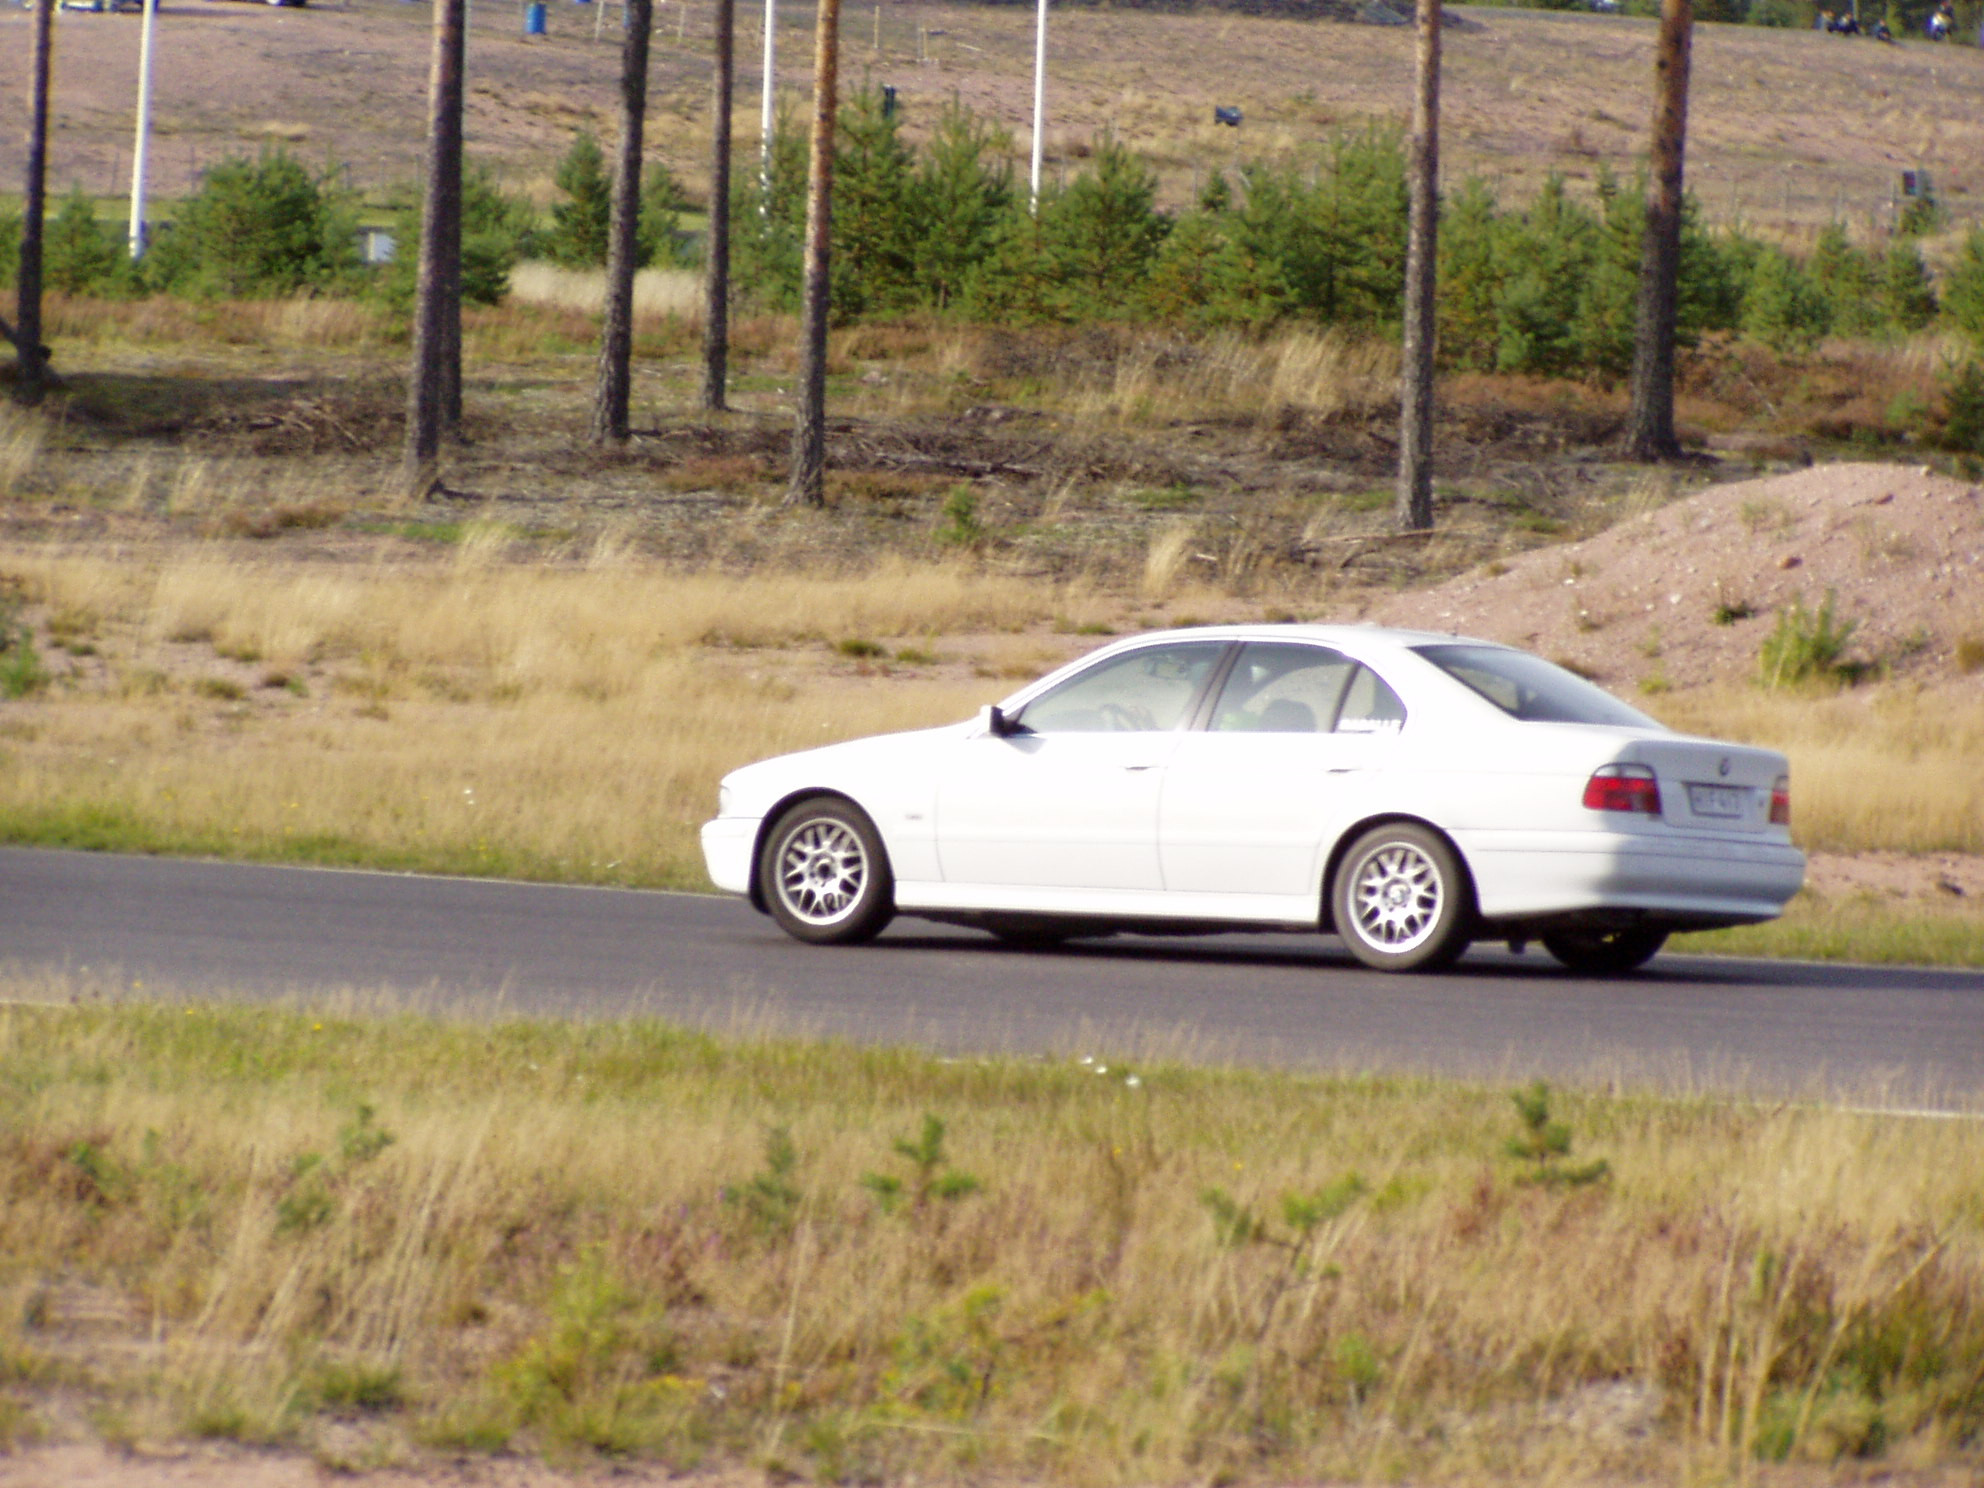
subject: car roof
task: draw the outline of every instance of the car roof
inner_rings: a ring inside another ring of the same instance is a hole
[[[1360,650],[1408,649],[1429,644],[1469,644],[1511,649],[1502,643],[1460,634],[1362,624],[1294,623],[1262,622],[1211,626],[1201,626],[1146,632],[1120,639],[1105,649],[1129,648],[1149,643],[1191,639],[1306,642]]]

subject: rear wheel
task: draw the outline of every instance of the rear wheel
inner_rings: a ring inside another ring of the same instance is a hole
[[[767,837],[759,864],[759,887],[773,919],[792,937],[813,944],[849,944],[874,939],[894,916],[893,876],[878,833],[865,813],[843,798],[821,797],[801,802],[780,815]]]
[[[1452,847],[1435,832],[1415,824],[1397,823],[1374,828],[1357,840],[1341,864],[1332,892],[1335,930],[1358,961],[1382,971],[1404,971],[1442,967],[1456,961],[1469,945],[1472,908],[1466,875]]]
[[[1659,929],[1631,928],[1612,931],[1568,931],[1542,935],[1540,941],[1549,954],[1572,971],[1592,975],[1620,975],[1641,967],[1659,951],[1667,940],[1669,931]]]

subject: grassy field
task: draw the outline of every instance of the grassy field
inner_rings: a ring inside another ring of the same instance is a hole
[[[1832,1464],[1864,1456],[1950,1484],[1977,1470],[1984,1397],[1984,1128],[1830,1108],[1218,1071],[1096,1048],[1049,1060],[953,1060],[622,1023],[583,1026],[356,1016],[346,1009],[0,1006],[0,1446],[80,1414],[112,1442],[187,1435],[292,1445],[342,1468],[501,1448],[658,1459],[683,1470],[733,1465],[827,1481],[1266,1482],[1300,1480],[1746,1482],[1771,1462]],[[87,987],[14,981],[9,998],[75,997]]]

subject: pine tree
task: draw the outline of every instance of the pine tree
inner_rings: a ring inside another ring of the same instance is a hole
[[[1890,246],[1882,261],[1878,294],[1883,318],[1889,326],[1905,335],[1924,329],[1936,314],[1936,297],[1919,247],[1913,239],[1897,238]]]
[[[768,186],[755,171],[748,171],[734,184],[731,214],[734,289],[768,309],[787,312],[798,305],[802,265],[805,195],[809,151],[804,135],[794,127],[790,116],[782,110],[774,126]]]
[[[1168,229],[1168,221],[1155,209],[1156,179],[1153,171],[1113,137],[1103,137],[1095,151],[1093,166],[1050,202],[1043,201],[1040,216],[1046,265],[1058,287],[1059,314],[1070,321],[1126,315],[1141,294],[1143,281]]]
[[[1443,361],[1450,366],[1479,370],[1491,369],[1495,362],[1498,334],[1497,302],[1506,268],[1498,245],[1504,231],[1493,189],[1478,177],[1468,177],[1444,204],[1441,227],[1438,297],[1438,341]]]
[[[1870,257],[1852,243],[1843,224],[1835,221],[1822,230],[1807,264],[1807,271],[1827,304],[1830,331],[1845,336],[1871,335],[1881,323],[1881,311],[1876,294],[1876,277]]]
[[[1279,314],[1284,290],[1274,266],[1261,262],[1237,242],[1227,223],[1214,213],[1198,211],[1181,218],[1167,236],[1152,265],[1145,289],[1145,302],[1153,318],[1200,328],[1265,325]]]
[[[580,131],[554,173],[554,183],[565,199],[552,205],[553,226],[543,244],[548,257],[560,265],[578,268],[601,267],[606,261],[612,194],[611,182],[599,141],[588,131]]]
[[[694,263],[694,255],[680,225],[680,213],[689,206],[686,191],[664,161],[654,161],[647,167],[642,186],[638,235],[640,265],[667,268],[687,267]]]
[[[126,261],[123,245],[98,223],[93,201],[76,185],[65,197],[45,230],[44,243],[45,264],[43,281],[46,287],[70,296],[98,292],[110,287]]]
[[[291,293],[305,286],[329,284],[356,271],[355,224],[350,204],[284,151],[277,150],[253,160],[230,159],[208,169],[197,192],[185,201],[172,228],[173,249],[152,272],[177,271],[172,287],[197,293],[239,297]]]
[[[913,272],[916,244],[912,207],[914,160],[900,133],[900,114],[885,107],[880,88],[864,86],[838,113],[834,195],[832,295],[836,319],[904,307],[914,296]]]
[[[1497,368],[1508,371],[1562,376],[1578,363],[1577,313],[1584,281],[1593,257],[1599,222],[1587,208],[1568,199],[1563,178],[1552,174],[1521,221],[1512,223],[1502,251],[1514,268],[1504,282],[1497,306]]]
[[[1966,237],[1944,280],[1942,308],[1950,323],[1978,348],[1984,351],[1984,227],[1973,227]]]
[[[1624,190],[1608,175],[1602,175],[1598,185],[1600,205],[1589,268],[1578,301],[1576,339],[1579,364],[1608,378],[1622,378],[1630,371],[1635,350],[1645,218],[1645,194],[1642,182]]]
[[[1405,149],[1397,127],[1376,125],[1340,137],[1333,145],[1330,168],[1323,177],[1323,209],[1336,270],[1333,298],[1324,311],[1329,320],[1367,325],[1396,322],[1400,311],[1406,255],[1408,208]]]
[[[1011,144],[1008,134],[976,119],[970,111],[954,103],[945,107],[921,156],[911,190],[913,278],[922,303],[943,310],[959,300],[975,267],[987,261],[994,251],[1002,220],[1013,205],[1011,168],[1005,158]]]
[[[1829,317],[1827,302],[1800,264],[1779,248],[1765,245],[1758,255],[1744,297],[1743,332],[1781,354],[1807,349],[1828,331]]]

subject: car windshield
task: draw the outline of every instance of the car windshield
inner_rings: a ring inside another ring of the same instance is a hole
[[[1413,648],[1421,656],[1509,715],[1524,721],[1612,725],[1663,728],[1663,725],[1565,669],[1528,653],[1500,647],[1460,644],[1437,644]]]

